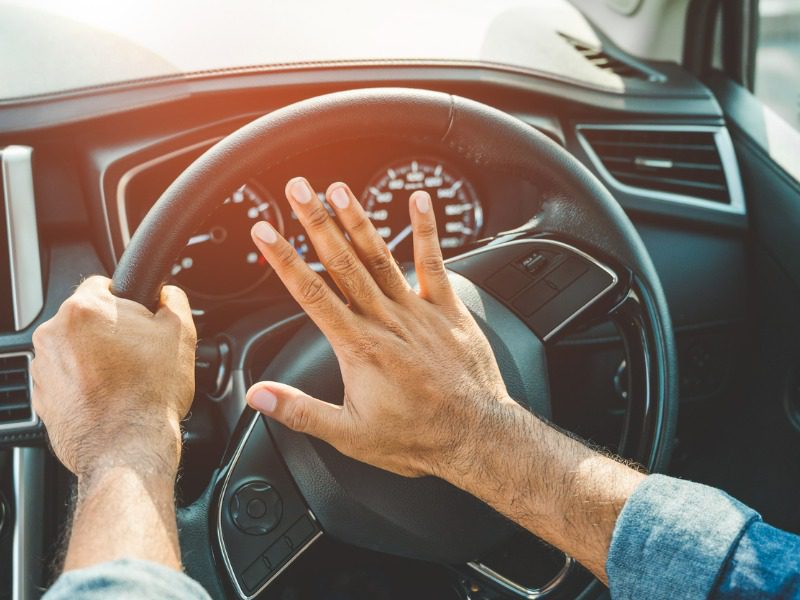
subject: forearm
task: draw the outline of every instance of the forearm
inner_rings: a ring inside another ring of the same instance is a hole
[[[143,559],[181,570],[181,564],[175,512],[174,488],[178,462],[174,455],[129,453],[121,460],[112,458],[78,478],[78,494],[64,567],[65,570],[78,569],[102,562],[123,558]]]
[[[618,515],[627,499],[644,477],[641,473],[591,449],[582,443],[555,429],[515,403],[507,402],[494,406],[492,414],[481,419],[477,437],[468,443],[473,447],[468,453],[463,453],[464,461],[452,461],[442,475],[448,481],[480,498],[517,523],[575,558],[603,581],[607,581],[605,567],[608,550]]]

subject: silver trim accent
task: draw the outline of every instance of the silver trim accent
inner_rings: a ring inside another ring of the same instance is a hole
[[[642,196],[661,203],[682,205],[728,213],[743,215],[747,213],[742,183],[734,148],[729,131],[723,126],[656,124],[580,124],[575,126],[577,139],[597,172],[612,189],[633,195]],[[625,184],[616,179],[606,168],[586,137],[582,134],[582,130],[616,131],[621,130],[652,131],[705,132],[714,134],[714,139],[720,158],[731,202],[726,204],[680,194],[658,191]]]
[[[0,165],[2,169],[2,182],[5,201],[6,222],[8,238],[12,299],[15,328],[17,331],[27,328],[41,311],[44,304],[41,265],[32,170],[32,147],[11,145],[0,150]]]
[[[14,447],[13,452],[13,485],[15,521],[12,545],[12,581],[11,586],[12,600],[32,600],[40,597],[43,591],[39,584],[42,559],[41,521],[43,516],[43,483],[44,449],[31,447]]]
[[[0,432],[8,430],[20,430],[34,426],[40,421],[33,407],[32,400],[33,386],[30,371],[30,365],[34,355],[30,352],[26,351],[18,352],[4,353],[0,354],[0,358],[22,356],[27,357],[28,383],[28,388],[31,416],[29,419],[20,421],[10,421],[0,423]]]
[[[643,157],[637,157],[634,159],[634,163],[638,166],[642,166],[650,168],[659,169],[669,169],[673,168],[674,164],[672,160],[666,160],[654,159]]]
[[[150,168],[158,165],[171,159],[204,147],[210,147],[225,136],[217,136],[178,149],[139,164],[124,173],[117,183],[116,199],[120,232],[123,244],[123,250],[130,243],[131,234],[127,214],[126,189],[133,177]],[[117,260],[116,252],[112,252],[115,264]],[[112,242],[111,249],[115,250]],[[106,220],[109,220],[106,213]],[[105,203],[103,203],[105,212]]]
[[[510,241],[500,245],[492,246],[485,246],[454,257],[445,261],[445,267],[449,263],[468,257],[491,251],[501,246],[520,245],[533,243],[554,245],[571,251],[594,264],[611,276],[612,280],[611,284],[605,288],[590,300],[582,307],[541,339],[546,342],[568,325],[594,304],[608,292],[616,286],[619,281],[618,275],[611,269],[590,255],[571,245],[563,242],[542,238],[525,238]]]
[[[5,530],[6,519],[8,512],[5,496],[0,491],[0,538],[2,538]]]
[[[228,486],[229,480],[246,442],[252,433],[261,415],[256,413],[253,418],[237,448],[229,466],[219,497],[216,532],[219,544],[227,572],[241,600],[249,600],[257,596],[265,589],[279,576],[324,533],[320,531],[298,550],[294,553],[288,562],[270,576],[253,594],[248,596],[242,589],[231,565],[222,533],[223,499]],[[309,509],[308,516],[316,523],[317,519]]]
[[[565,554],[565,563],[556,575],[548,582],[543,586],[539,588],[528,588],[513,581],[505,577],[482,563],[473,561],[468,563],[468,566],[481,576],[489,580],[518,597],[527,600],[536,600],[545,597],[555,590],[563,581],[567,576],[574,564],[574,559]]]

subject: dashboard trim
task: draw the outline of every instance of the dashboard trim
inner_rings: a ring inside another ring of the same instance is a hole
[[[119,115],[126,112],[214,94],[315,85],[330,91],[393,81],[394,85],[431,88],[446,85],[486,85],[557,98],[568,97],[573,101],[605,110],[621,110],[642,114],[664,113],[675,116],[708,117],[717,118],[721,116],[710,92],[695,79],[676,66],[659,64],[659,70],[666,73],[672,85],[650,84],[637,89],[627,89],[622,93],[527,70],[517,70],[506,65],[482,62],[406,60],[384,61],[373,60],[360,62],[301,64],[211,72],[178,79],[145,80],[98,88],[87,88],[57,95],[0,101],[0,117],[6,133],[79,123],[102,116]]]
[[[12,145],[4,148],[0,151],[0,161],[7,227],[12,300],[15,330],[19,331],[27,328],[42,310],[44,302],[40,253],[32,170],[32,147]]]
[[[43,516],[43,473],[45,454],[44,448],[25,447],[14,447],[13,452],[13,487],[15,520],[12,544],[12,567],[11,596],[12,600],[32,600],[40,597],[41,591],[38,580],[42,561],[41,521]]]
[[[661,204],[676,204],[737,215],[746,215],[746,204],[738,164],[730,134],[725,126],[678,124],[576,124],[575,131],[579,143],[603,181],[614,190],[629,194],[643,197]],[[622,183],[609,172],[582,131],[586,130],[607,131],[655,131],[704,132],[713,134],[723,169],[731,203],[727,204],[680,194],[658,191]]]

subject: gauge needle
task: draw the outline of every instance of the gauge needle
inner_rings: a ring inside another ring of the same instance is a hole
[[[187,243],[187,246],[190,246],[206,242],[212,239],[210,234],[197,234],[199,235],[192,236]]]
[[[408,224],[400,233],[387,243],[387,247],[392,253],[398,245],[406,238],[412,233],[412,225]]]

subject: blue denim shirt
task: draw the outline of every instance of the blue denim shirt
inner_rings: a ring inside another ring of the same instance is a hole
[[[609,551],[607,569],[612,597],[616,599],[680,599],[800,598],[800,538],[764,524],[757,513],[720,491],[706,486],[652,474],[639,486],[626,503],[616,525]],[[145,561],[119,560],[63,574],[45,596],[45,600],[153,599],[180,600],[209,598],[201,586],[182,573]]]
[[[121,559],[98,564],[87,568],[64,572],[43,597],[43,600],[106,600],[111,598],[118,600],[211,600],[202,586],[184,574],[157,563],[141,560]]]
[[[764,524],[758,514],[723,492],[710,487],[659,475],[650,475],[628,499],[618,519],[612,539],[606,566],[612,599],[648,598],[653,600],[673,598],[702,599],[800,598],[800,537]]]

